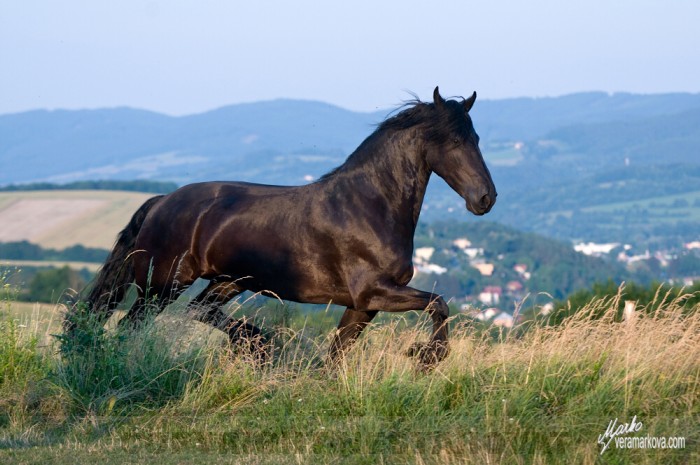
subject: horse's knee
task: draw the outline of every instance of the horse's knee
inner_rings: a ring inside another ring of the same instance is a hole
[[[447,319],[449,316],[449,308],[446,302],[441,296],[437,296],[434,300],[432,300],[426,309],[430,314],[434,318]]]

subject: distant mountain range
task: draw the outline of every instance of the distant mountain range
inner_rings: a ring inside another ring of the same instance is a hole
[[[620,204],[624,211],[626,203],[670,195],[689,195],[691,209],[700,181],[700,94],[632,95],[591,92],[552,98],[525,98],[491,101],[478,99],[472,114],[482,147],[499,190],[499,200],[489,218],[519,227],[566,239],[583,238],[608,241],[631,236],[624,224],[605,228],[611,217],[596,222],[590,218],[602,212],[589,209],[610,203]],[[150,179],[184,184],[195,181],[225,179],[280,184],[303,184],[338,166],[392,109],[364,114],[313,101],[277,100],[229,106],[197,115],[175,117],[129,108],[71,111],[34,111],[0,116],[0,185],[36,182],[64,182],[98,179]],[[431,182],[423,218],[468,217],[460,200],[441,181]],[[665,222],[661,225],[680,242],[700,232],[700,214]],[[658,236],[659,222],[652,218],[645,226],[642,216],[643,237]],[[591,197],[603,202],[592,206]],[[645,177],[644,184],[632,182]],[[586,228],[577,230],[577,221]],[[615,194],[606,199],[605,191]]]
[[[236,179],[261,182],[290,184],[303,183],[306,175],[317,176],[337,165],[373,130],[372,124],[382,120],[379,114],[356,113],[319,102],[278,100],[251,104],[235,105],[197,115],[174,117],[128,108],[76,111],[34,111],[20,114],[0,116],[0,161],[9,168],[0,172],[0,184],[46,181],[58,182],[100,178],[119,179],[143,178],[174,181],[182,184],[194,181],[217,179]]]

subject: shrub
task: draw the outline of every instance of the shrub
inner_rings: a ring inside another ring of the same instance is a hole
[[[25,300],[36,302],[57,302],[65,292],[81,289],[85,286],[85,282],[78,272],[66,266],[61,268],[41,270],[36,273],[29,285],[28,293],[21,297]]]

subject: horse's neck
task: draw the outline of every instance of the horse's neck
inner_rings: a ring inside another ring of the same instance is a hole
[[[386,202],[387,211],[394,216],[394,221],[409,224],[415,229],[431,172],[422,152],[423,145],[415,130],[408,129],[387,134],[374,134],[368,138],[348,160],[347,167],[341,167],[336,175],[344,177],[345,185],[355,185],[376,202]]]

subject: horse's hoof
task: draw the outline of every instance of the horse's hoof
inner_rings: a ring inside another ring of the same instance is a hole
[[[447,342],[439,341],[432,341],[428,343],[413,343],[406,353],[406,356],[418,358],[423,368],[428,369],[432,368],[446,357],[449,351]]]
[[[416,342],[411,345],[406,352],[405,355],[412,358],[414,357],[418,357],[420,353],[424,350],[427,345],[426,343],[422,343]]]

